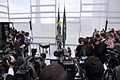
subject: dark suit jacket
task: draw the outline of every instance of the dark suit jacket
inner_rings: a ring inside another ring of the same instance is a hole
[[[106,59],[106,56],[105,56],[107,53],[107,48],[106,50],[107,45],[102,42],[98,45],[95,45],[95,56],[99,58],[100,59],[102,63],[104,63]]]
[[[21,53],[20,44],[17,40],[16,40],[14,44],[15,48],[15,52],[20,53]]]

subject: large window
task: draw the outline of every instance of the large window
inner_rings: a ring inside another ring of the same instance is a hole
[[[0,0],[0,22],[8,22],[8,4],[7,0]]]
[[[14,27],[18,30],[23,30],[31,32],[30,31],[30,27],[29,22],[31,18],[30,15],[30,0],[9,0],[9,4],[10,18],[10,22],[13,22],[14,23]]]

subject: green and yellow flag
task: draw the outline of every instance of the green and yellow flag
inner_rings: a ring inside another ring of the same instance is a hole
[[[58,8],[58,16],[57,25],[57,29],[56,27],[57,34],[60,33],[61,35],[61,23],[60,18],[59,7]]]
[[[62,35],[63,37],[63,48],[65,48],[66,35],[66,14],[65,10],[65,6],[64,4],[64,8],[63,21],[63,31],[62,29],[63,33]]]

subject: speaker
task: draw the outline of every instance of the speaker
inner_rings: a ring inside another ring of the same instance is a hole
[[[0,22],[0,42],[6,42],[6,40],[10,32],[10,27],[9,26],[10,22]]]
[[[108,21],[109,20],[106,20],[105,29],[105,33],[107,31]]]
[[[30,26],[30,30],[32,30],[32,23],[33,22],[29,21]]]

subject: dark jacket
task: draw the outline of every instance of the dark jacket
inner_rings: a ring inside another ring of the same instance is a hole
[[[9,75],[8,74],[5,80],[15,80],[14,77],[15,76]]]
[[[21,53],[20,44],[17,40],[16,40],[14,44],[15,50],[15,52],[20,53]]]
[[[101,42],[99,45],[95,45],[95,56],[99,58],[103,64],[106,60],[106,56],[105,56],[107,53],[107,45],[106,44]]]

